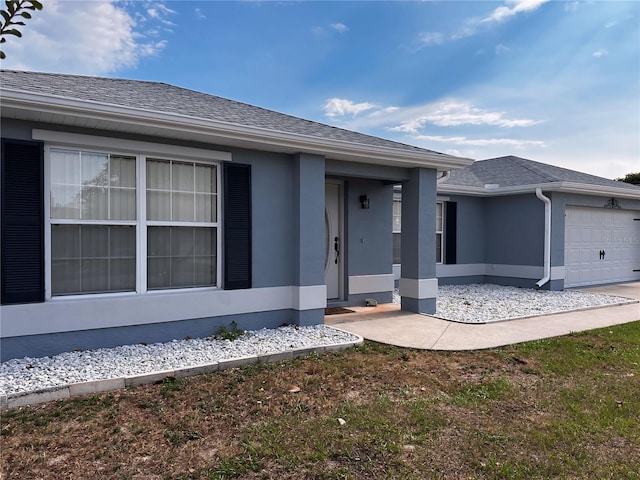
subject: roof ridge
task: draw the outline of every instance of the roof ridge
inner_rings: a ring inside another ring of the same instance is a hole
[[[527,170],[542,177],[547,181],[560,181],[562,180],[550,174],[549,174],[537,165],[537,162],[519,157],[513,155],[512,157],[516,163]]]
[[[97,79],[143,83],[158,84],[171,85],[162,81],[152,80],[147,80],[135,79],[120,77],[98,76],[94,75],[76,74],[53,72],[48,72],[25,70],[4,69],[0,69],[0,74],[5,72],[9,73],[32,74],[61,77],[74,78],[93,79]]]

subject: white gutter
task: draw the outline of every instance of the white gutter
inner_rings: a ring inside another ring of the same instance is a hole
[[[545,203],[545,226],[544,249],[544,277],[536,283],[537,287],[540,288],[550,280],[551,272],[551,199],[542,194],[542,189],[538,187],[535,191],[537,198]]]
[[[438,188],[440,193],[468,195],[483,197],[491,197],[505,195],[525,194],[530,193],[532,189],[543,188],[546,192],[554,191],[584,195],[588,195],[635,199],[640,199],[640,188],[629,188],[567,182],[553,182],[547,183],[488,188],[484,187],[455,185],[447,184],[439,185]]]

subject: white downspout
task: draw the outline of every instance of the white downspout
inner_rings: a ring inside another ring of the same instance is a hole
[[[538,187],[536,190],[536,197],[545,203],[545,226],[544,249],[544,277],[536,283],[537,287],[540,288],[550,280],[551,272],[551,199],[542,194],[542,189]]]

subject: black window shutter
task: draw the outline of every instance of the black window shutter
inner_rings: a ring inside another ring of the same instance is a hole
[[[251,166],[242,164],[224,163],[224,224],[223,228],[224,248],[224,262],[223,266],[224,288],[228,290],[251,288],[252,281],[251,234]]]
[[[0,244],[1,252],[0,303],[5,304],[44,302],[44,148],[41,142],[1,139],[1,182],[2,202],[0,216],[1,239]]]
[[[457,264],[457,204],[456,202],[445,202],[445,223],[444,227],[445,247],[445,264]]]

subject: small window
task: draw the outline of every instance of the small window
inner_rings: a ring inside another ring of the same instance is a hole
[[[401,194],[397,193],[394,193],[393,206],[392,221],[393,243],[393,264],[401,264],[401,216],[402,207]]]
[[[437,202],[436,205],[436,263],[443,263],[443,251],[444,253],[443,244],[443,218],[444,208],[443,202]]]

